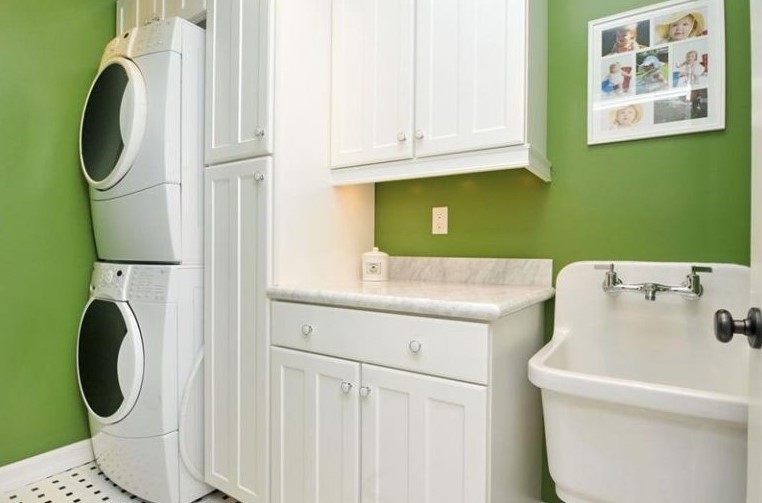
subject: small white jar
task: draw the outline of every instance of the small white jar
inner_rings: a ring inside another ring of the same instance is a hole
[[[375,246],[371,251],[363,253],[362,258],[362,281],[388,281],[388,263],[389,255],[381,251]]]

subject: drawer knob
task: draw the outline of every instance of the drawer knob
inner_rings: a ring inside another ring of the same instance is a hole
[[[369,395],[371,391],[370,387],[364,386],[360,388],[359,391],[360,396],[365,397],[369,396]]]
[[[314,330],[313,326],[309,324],[305,324],[301,326],[301,331],[304,336],[308,336],[312,334]]]
[[[353,386],[351,383],[346,382],[342,382],[341,384],[341,388],[342,392],[346,394],[350,392]]]
[[[422,350],[422,345],[420,341],[416,340],[412,340],[409,344],[409,350],[413,353],[418,353]]]

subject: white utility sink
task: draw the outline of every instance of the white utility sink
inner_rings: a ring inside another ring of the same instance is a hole
[[[641,292],[604,293],[602,286],[606,271],[595,268],[609,262],[577,262],[566,267],[558,275],[554,332],[551,341],[529,361],[529,379],[541,389],[550,472],[559,496],[567,503],[745,503],[748,345],[742,336],[725,345],[718,342],[713,335],[713,312],[724,307],[737,317],[744,317],[748,307],[749,275],[748,267],[720,264],[699,264],[713,268],[711,273],[700,273],[703,295],[691,301],[676,293],[657,293],[655,301],[647,301]],[[695,263],[674,263],[614,262],[614,271],[625,284],[651,282],[679,286]]]

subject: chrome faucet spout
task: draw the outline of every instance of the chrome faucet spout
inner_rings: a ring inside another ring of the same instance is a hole
[[[656,301],[656,292],[659,291],[658,286],[652,283],[643,284],[644,288],[643,289],[645,293],[645,299],[648,301]]]

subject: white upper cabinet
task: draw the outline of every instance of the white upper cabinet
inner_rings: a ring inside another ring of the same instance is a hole
[[[333,5],[333,58],[331,162],[334,167],[413,158],[413,44],[414,0],[334,0]]]
[[[525,56],[522,51],[525,14],[523,10],[523,2],[500,0],[417,0],[418,7],[416,109],[416,155],[420,157],[524,143],[524,80],[516,76],[514,69],[524,67]]]
[[[550,165],[545,157],[546,87],[546,0],[338,0],[334,1],[331,165],[334,184],[370,182],[525,167],[544,180],[550,181]]]
[[[116,0],[116,32],[117,36],[135,27],[144,25],[153,21],[175,16],[181,17],[195,23],[203,20],[206,15],[206,0]]]
[[[208,0],[207,25],[207,53],[205,152],[205,163],[209,165],[271,154],[273,150],[272,131],[272,18],[272,0]]]

